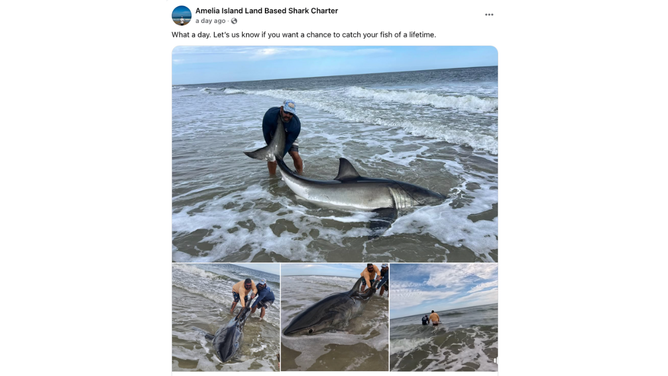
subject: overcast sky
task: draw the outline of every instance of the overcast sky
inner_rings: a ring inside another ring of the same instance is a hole
[[[291,275],[327,275],[334,276],[353,277],[358,278],[366,266],[366,263],[352,264],[343,264],[325,263],[323,264],[282,264],[281,274],[282,276]],[[379,263],[375,265],[380,269],[381,264]]]
[[[241,263],[232,265],[237,265],[243,267],[255,270],[271,273],[271,274],[280,275],[280,265],[277,263],[259,264],[261,263]]]
[[[497,50],[493,47],[486,46],[462,47],[424,47],[408,46],[344,47],[332,46],[310,47],[266,47],[256,46],[235,47],[225,46],[178,46],[172,51],[173,85],[194,84],[310,77],[439,69],[498,65]]]
[[[432,310],[439,311],[487,304],[498,303],[498,275],[496,263],[478,263],[474,264],[390,264],[390,284],[391,288],[390,305],[390,318],[395,318],[419,314]]]

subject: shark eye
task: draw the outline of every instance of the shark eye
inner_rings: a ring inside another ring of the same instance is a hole
[[[308,330],[308,333],[311,334],[313,333],[313,329],[312,328]]]

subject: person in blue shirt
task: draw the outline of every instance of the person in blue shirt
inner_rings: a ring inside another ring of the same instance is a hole
[[[266,279],[261,279],[256,285],[258,292],[257,298],[251,307],[251,314],[253,314],[258,306],[261,308],[260,318],[258,319],[262,320],[266,312],[265,309],[270,307],[273,303],[275,299],[274,295],[269,286],[267,286]]]
[[[380,290],[380,295],[381,297],[386,290],[387,290],[389,296],[389,265],[387,264],[382,264],[380,271],[380,275],[382,278],[378,283],[377,281],[376,288]]]
[[[298,174],[303,174],[303,162],[299,153],[297,139],[300,133],[301,128],[301,124],[296,112],[296,103],[292,100],[286,99],[281,107],[272,107],[264,114],[262,125],[264,139],[268,145],[272,140],[278,124],[278,122],[282,122],[286,133],[286,141],[284,154],[289,153],[293,160],[295,168]],[[270,175],[275,175],[277,166],[277,162],[267,162],[268,168]]]

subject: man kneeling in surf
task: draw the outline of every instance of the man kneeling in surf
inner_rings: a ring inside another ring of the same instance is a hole
[[[303,172],[303,162],[299,154],[298,149],[297,137],[299,136],[301,128],[301,124],[299,119],[296,114],[296,106],[294,100],[286,99],[281,107],[272,107],[265,113],[262,125],[264,138],[268,146],[274,137],[279,121],[283,124],[286,134],[284,153],[289,153],[293,160],[297,173],[301,175]],[[268,161],[267,164],[270,175],[275,175],[277,167],[277,161]]]

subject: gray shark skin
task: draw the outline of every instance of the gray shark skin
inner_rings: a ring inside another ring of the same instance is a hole
[[[370,288],[362,294],[359,291],[359,286],[364,278],[362,276],[350,291],[331,295],[309,307],[292,319],[289,325],[285,328],[283,332],[286,336],[315,334],[327,331],[344,329],[348,324],[349,320],[361,314],[364,307],[376,290],[374,287]]]
[[[226,362],[235,356],[239,349],[243,338],[243,330],[247,319],[250,313],[250,308],[246,307],[241,309],[240,313],[225,326],[219,328],[214,335],[206,333],[205,337],[212,341],[216,354],[216,355],[221,362]],[[249,301],[247,305],[251,305]]]
[[[283,156],[285,141],[285,133],[283,125],[279,122],[275,135],[270,144],[265,147],[252,152],[243,152],[250,157],[261,160],[276,161],[284,180],[290,189],[297,195],[307,200],[324,206],[351,211],[360,210],[377,212],[377,218],[371,221],[372,237],[376,237],[387,229],[397,217],[397,210],[418,206],[433,205],[439,205],[448,197],[419,186],[394,180],[378,178],[369,178],[360,176],[350,162],[344,158],[340,158],[339,173],[333,180],[325,181],[306,178],[295,173],[283,162]]]

